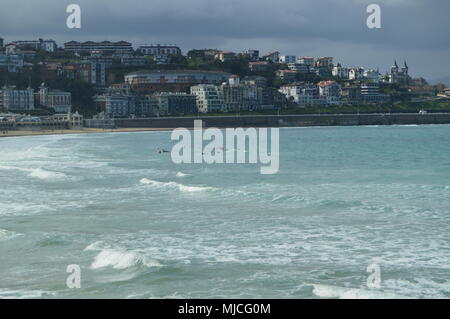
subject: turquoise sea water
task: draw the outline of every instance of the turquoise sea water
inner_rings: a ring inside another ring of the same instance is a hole
[[[395,297],[450,298],[450,126],[381,126],[371,127],[293,128],[280,130],[280,172],[275,175],[260,175],[258,165],[174,165],[169,154],[156,154],[156,148],[171,148],[170,132],[117,133],[7,138],[0,139],[0,298],[269,298],[390,298]],[[81,268],[81,289],[68,289],[66,267],[77,263]],[[367,289],[367,266],[377,264],[381,269],[381,289]]]

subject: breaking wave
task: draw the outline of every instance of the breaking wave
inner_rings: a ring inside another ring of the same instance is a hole
[[[326,285],[313,284],[313,294],[320,298],[341,299],[405,299],[406,297],[391,293],[375,290],[364,289],[356,288],[349,288]]]
[[[199,192],[211,190],[213,189],[212,187],[190,186],[189,186],[174,182],[163,182],[152,180],[145,178],[140,179],[140,183],[145,185],[149,185],[162,188],[177,189],[182,192]]]
[[[183,172],[179,172],[176,174],[176,178],[177,177],[181,178],[191,176],[191,174],[181,173]]]
[[[0,299],[24,299],[41,298],[48,295],[54,295],[54,293],[38,290],[24,291],[26,290],[14,290],[0,289]]]
[[[39,169],[33,169],[28,176],[45,180],[48,179],[62,179],[67,177],[64,173],[56,172],[49,171],[38,168]]]
[[[16,170],[28,173],[28,176],[31,177],[40,179],[44,180],[51,179],[63,179],[67,177],[64,173],[57,172],[45,170],[40,168],[25,168],[10,166],[6,166],[0,165],[0,169],[5,170]]]
[[[9,231],[4,229],[0,229],[0,241],[4,241],[9,240],[16,237],[22,235],[11,231]]]
[[[134,267],[144,266],[148,268],[157,267],[163,267],[158,261],[150,259],[135,251],[132,251],[110,246],[102,242],[96,242],[85,248],[85,251],[100,251],[93,261],[91,265],[91,269],[99,269],[109,267],[121,270],[129,268]]]

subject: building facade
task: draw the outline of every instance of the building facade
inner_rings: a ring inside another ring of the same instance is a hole
[[[164,93],[159,93],[154,96],[156,100],[157,106],[157,116],[172,115],[181,115],[188,114],[197,113],[197,96],[192,94],[180,93],[176,93],[162,92]]]
[[[99,109],[110,118],[117,118],[128,117],[133,112],[134,108],[134,97],[129,95],[124,95],[117,93],[109,93],[105,94],[99,95],[94,96],[94,102]]]
[[[56,51],[57,47],[57,45],[55,41],[50,39],[45,40],[43,39],[37,39],[39,40],[34,40],[16,41],[10,42],[18,49],[29,49],[39,51],[39,50],[43,51],[52,52]]]
[[[259,62],[249,62],[249,70],[252,72],[267,72],[271,70],[272,68],[272,66],[266,61],[261,61]]]
[[[75,71],[76,73],[76,78],[78,78],[82,81],[90,83],[96,86],[104,87],[106,84],[106,69],[107,67],[105,63],[86,62],[82,62],[78,64],[77,63]]]
[[[297,80],[297,76],[298,72],[293,70],[277,70],[276,72],[276,76],[280,79],[285,82],[294,82]]]
[[[34,90],[30,87],[24,90],[20,90],[13,86],[4,86],[0,91],[0,106],[6,110],[19,111],[25,111],[34,110]]]
[[[293,55],[283,55],[279,57],[279,63],[289,64],[294,63],[296,63],[297,57]]]
[[[368,84],[363,84],[360,86],[361,94],[361,101],[365,103],[381,103],[386,102],[389,100],[389,96],[384,94],[381,94],[380,91],[379,85],[376,83],[366,83]]]
[[[89,41],[85,42],[72,41],[64,43],[64,50],[71,52],[81,52],[85,51],[88,52],[99,51],[105,54],[123,54],[128,55],[133,53],[132,44],[128,42],[124,41],[113,42],[107,41],[97,42]]]
[[[297,103],[301,107],[311,106],[321,104],[321,99],[319,93],[319,87],[315,84],[304,82],[297,82],[282,86],[279,90],[281,93],[285,95],[288,100]]]
[[[250,61],[254,61],[254,62],[259,60],[260,51],[259,50],[247,49],[248,50],[244,50],[243,54],[248,57],[249,57]]]
[[[167,45],[169,46],[163,45],[158,44],[156,45],[145,45],[138,47],[137,51],[141,53],[146,56],[159,56],[178,55],[182,55],[182,53],[181,49],[177,46],[171,45]]]
[[[236,60],[236,55],[234,52],[228,51],[221,51],[215,55],[215,59],[220,61],[222,62],[226,62],[233,61],[235,58]]]
[[[53,108],[56,113],[70,113],[72,108],[71,101],[71,93],[58,90],[53,90],[46,87],[44,83],[42,83],[37,94],[37,97],[40,104],[46,107]]]
[[[241,84],[238,77],[230,77],[229,82],[222,84],[221,89],[223,93],[223,96],[225,108],[224,111],[228,112],[245,111],[252,111],[258,109],[261,104],[260,98],[257,85],[251,85]]]
[[[396,60],[391,68],[391,71],[389,75],[389,83],[396,84],[404,85],[408,85],[410,80],[409,72],[409,68],[405,60],[404,65],[401,69],[398,65]]]
[[[322,81],[318,83],[319,89],[319,94],[322,99],[321,103],[328,106],[341,104],[341,87],[337,82],[333,81]]]
[[[346,67],[344,67],[340,64],[335,65],[332,70],[332,75],[335,77],[337,77],[344,80],[348,80],[349,78],[349,69]]]
[[[263,60],[272,62],[273,63],[278,63],[279,61],[280,56],[280,52],[276,51],[272,52],[270,52],[262,57],[263,59]]]
[[[22,56],[15,54],[10,55],[8,54],[0,54],[0,68],[4,68],[9,72],[18,72],[22,69],[24,65],[24,61],[23,56]]]
[[[223,94],[223,92],[219,86],[208,84],[199,84],[201,85],[191,86],[191,94],[196,96],[197,107],[198,111],[202,113],[217,112],[221,112],[225,111],[225,104]]]
[[[158,93],[163,92],[189,92],[190,87],[199,84],[207,84],[220,85],[224,82],[228,81],[230,74],[225,72],[217,71],[178,70],[150,70],[148,71],[139,71],[130,73],[125,75],[125,82],[130,85],[134,93],[141,95]]]

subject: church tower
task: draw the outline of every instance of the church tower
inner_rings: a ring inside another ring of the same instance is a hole
[[[398,73],[399,69],[399,67],[396,60],[395,60],[394,64],[391,68],[391,73],[394,74]]]
[[[409,71],[408,65],[407,64],[405,59],[404,63],[404,67],[402,69],[402,73],[407,76]]]

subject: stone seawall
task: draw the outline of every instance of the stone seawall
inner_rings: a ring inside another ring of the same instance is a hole
[[[241,116],[237,117],[233,116],[213,117],[173,117],[157,118],[135,119],[115,119],[115,128],[176,128],[180,127],[191,128],[194,126],[194,120],[199,119],[203,120],[203,127],[217,127],[221,128],[232,127],[286,127],[319,126],[345,126],[368,125],[379,125],[444,124],[450,124],[450,113],[433,113],[429,114],[366,114],[334,115],[288,115],[276,116],[272,115],[266,116]]]

